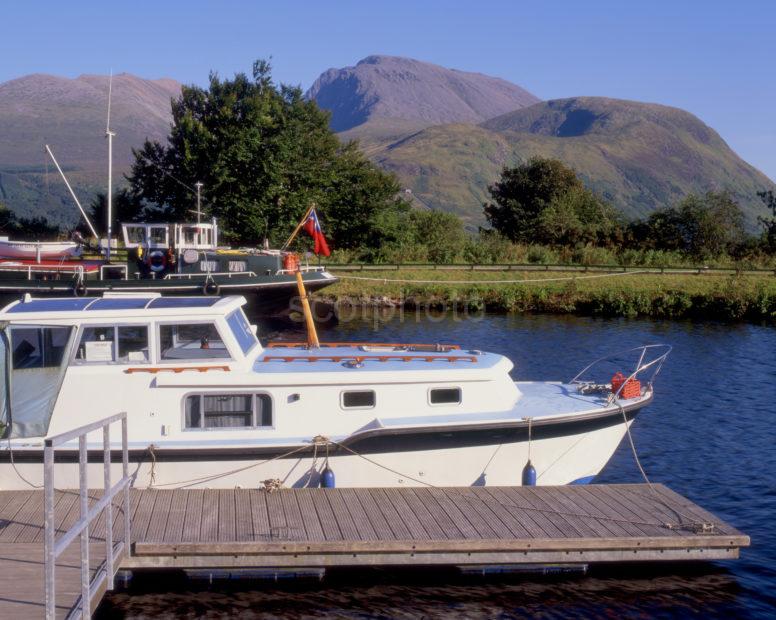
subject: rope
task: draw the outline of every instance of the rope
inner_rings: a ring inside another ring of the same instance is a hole
[[[666,528],[672,530],[690,529],[695,532],[707,532],[713,530],[713,524],[694,521],[690,519],[691,523],[652,522],[589,514],[519,505],[512,503],[504,503],[500,501],[493,501],[476,498],[483,503],[496,505],[507,508],[514,508],[526,511],[585,519],[593,519],[616,523]],[[445,488],[404,474],[380,463],[336,441],[332,441],[331,443],[372,464],[389,472],[427,487],[437,489]],[[668,508],[672,512],[681,518],[686,516],[669,507],[661,497],[652,489],[660,503]],[[459,498],[469,503],[470,499],[459,493]]]
[[[8,448],[10,460],[13,469],[17,476],[25,483],[32,488],[36,489],[40,489],[44,487],[44,485],[37,485],[31,482],[24,476],[21,473],[17,468],[14,461],[11,439],[9,434],[8,441]]]
[[[635,271],[576,276],[570,276],[547,278],[532,278],[501,280],[425,280],[380,278],[374,277],[343,275],[336,276],[341,279],[347,279],[388,283],[421,284],[436,284],[440,285],[453,284],[487,285],[496,284],[508,284],[554,282],[570,281],[612,277],[617,277],[651,273],[649,270],[639,270]]]
[[[264,485],[264,491],[268,493],[272,493],[278,490],[283,488],[283,482],[279,479],[275,478],[273,479],[262,480],[262,484]]]
[[[183,488],[197,484],[209,482],[260,466],[277,460],[282,459],[304,450],[308,449],[308,446],[303,445],[283,454],[239,468],[216,474],[174,482],[158,484],[157,487],[164,487]]]
[[[652,483],[648,477],[644,468],[641,463],[630,429],[625,411],[621,403],[615,396],[615,401],[623,417],[627,436],[634,460],[639,470],[642,477],[654,498],[660,503],[670,512],[674,513],[681,522],[677,524],[667,523],[663,527],[674,530],[689,528],[696,533],[709,532],[715,531],[715,524],[708,522],[699,521],[670,506],[660,495],[655,489]],[[690,523],[681,523],[682,519]]]

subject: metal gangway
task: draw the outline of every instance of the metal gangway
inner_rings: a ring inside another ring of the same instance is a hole
[[[51,620],[55,619],[56,603],[56,560],[76,538],[80,537],[81,596],[70,616],[85,618],[91,618],[93,601],[98,601],[104,589],[113,590],[115,576],[123,558],[130,554],[131,538],[130,509],[130,486],[127,432],[127,415],[123,412],[61,434],[44,439],[44,515],[45,619]],[[78,520],[65,532],[57,537],[55,506],[55,457],[57,447],[78,440],[78,461],[80,514]],[[89,507],[87,434],[102,430],[103,493],[101,498]],[[105,560],[91,577],[89,541],[91,524],[105,510]],[[112,424],[121,422],[122,478],[113,485],[111,479],[111,461],[110,428]],[[124,541],[113,541],[113,499],[123,493],[123,509]]]

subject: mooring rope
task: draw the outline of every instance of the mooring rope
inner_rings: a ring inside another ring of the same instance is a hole
[[[447,284],[474,285],[507,284],[516,284],[571,281],[613,277],[618,277],[650,273],[654,273],[648,270],[638,270],[634,271],[575,276],[570,276],[546,278],[531,278],[500,280],[430,280],[386,278],[345,275],[336,275],[340,279],[346,279],[387,283],[418,284],[432,284],[443,285]]]
[[[667,504],[649,484],[657,499],[671,512],[682,518],[688,518],[689,523],[653,522],[582,513],[530,506],[519,505],[512,503],[504,503],[500,501],[475,498],[478,502],[495,505],[502,507],[575,518],[601,520],[609,522],[665,528],[671,530],[689,529],[695,532],[709,532],[709,525],[713,530],[713,524],[703,523],[689,518]],[[442,487],[399,472],[366,456],[339,442],[333,441],[331,443],[372,464],[389,472],[427,487],[437,489],[451,490],[450,488]],[[471,499],[460,493],[456,493],[462,500],[467,502]]]
[[[36,489],[40,489],[44,487],[44,485],[38,485],[31,482],[23,475],[21,473],[16,466],[13,455],[13,452],[10,435],[8,438],[8,443],[9,459],[12,467],[17,476],[25,483],[32,488]]]

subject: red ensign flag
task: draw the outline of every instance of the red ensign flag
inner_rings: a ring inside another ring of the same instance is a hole
[[[314,239],[314,251],[316,255],[321,254],[328,257],[331,253],[324,235],[323,235],[315,209],[313,209],[304,224],[304,230]]]

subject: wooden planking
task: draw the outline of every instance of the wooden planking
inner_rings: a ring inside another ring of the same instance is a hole
[[[359,531],[343,497],[341,490],[337,489],[331,489],[324,494],[332,511],[335,516],[338,528],[341,534],[343,540],[353,540],[361,538]]]
[[[395,539],[402,540],[409,540],[413,538],[409,528],[386,494],[384,489],[375,488],[367,490],[369,495],[390,529]]]
[[[410,506],[405,497],[412,494],[402,493],[393,488],[387,488],[382,491],[397,513],[403,520],[409,533],[411,538],[417,540],[426,540],[431,538],[431,536],[419,518]],[[439,528],[434,524],[435,529]]]
[[[156,541],[165,540],[165,536],[168,522],[171,516],[171,504],[175,491],[170,489],[161,489],[155,491],[156,497],[153,508],[151,512],[151,516],[145,536],[145,540]]]
[[[233,489],[220,489],[218,492],[218,540],[236,540],[235,529],[235,498]]]
[[[749,545],[748,538],[700,507],[658,483],[651,489],[646,485],[596,485],[581,487],[282,489],[271,493],[256,489],[221,489],[131,490],[131,505],[135,554],[122,564],[129,568],[190,568],[239,566],[345,566],[498,563],[574,562],[734,559],[739,547]],[[41,491],[0,492],[0,568],[15,570],[11,580],[0,581],[0,617],[39,617],[42,594],[41,565],[43,501]],[[81,515],[77,492],[56,492],[55,508],[61,533]],[[80,593],[77,572],[62,570],[58,593],[72,605]],[[38,598],[20,586],[18,602],[9,584],[23,580],[40,586]],[[121,540],[123,504],[114,504],[114,540]],[[89,533],[93,538],[104,536],[106,514],[102,513]],[[95,539],[90,546],[93,568],[102,557],[103,548]],[[696,533],[691,526],[698,522],[715,523],[713,532]],[[689,527],[673,529],[663,525],[683,520]],[[3,557],[2,549],[16,549],[17,557]],[[90,491],[91,503],[101,496],[102,490]],[[70,565],[77,566],[77,554]]]
[[[253,540],[253,529],[250,498],[250,490],[240,488],[234,490],[235,512],[235,535],[234,539],[240,541]]]
[[[272,535],[267,503],[267,493],[256,490],[251,490],[249,494],[253,532],[253,540],[271,539]]]
[[[482,538],[477,530],[452,501],[448,498],[443,489],[433,488],[428,489],[429,504],[432,509],[445,514],[448,516],[463,538]]]
[[[314,492],[309,495],[316,514],[321,526],[321,532],[324,540],[343,540],[344,538],[338,522],[337,516],[331,506],[329,500],[330,492],[318,493]]]
[[[190,494],[189,492],[182,493],[172,491],[172,495],[168,510],[168,514],[166,517],[166,523],[163,536],[164,540],[179,542],[183,540],[183,531],[185,523],[187,501]]]
[[[218,527],[219,491],[216,489],[205,489],[203,497],[201,526],[200,527],[200,540],[208,542],[216,542],[218,539]]]
[[[452,532],[447,532],[429,510],[418,496],[414,489],[408,489],[401,494],[401,498],[407,505],[409,509],[424,529],[431,540],[443,540],[452,535]],[[389,491],[395,492],[394,488]]]
[[[299,508],[301,512],[303,525],[305,531],[306,539],[312,541],[321,541],[326,539],[324,532],[320,514],[317,511],[313,502],[313,498],[310,489],[300,489],[293,494],[297,499]]]
[[[204,490],[198,489],[191,490],[179,491],[179,494],[186,497],[186,507],[181,536],[182,540],[191,542],[200,540],[200,533],[203,509]]]
[[[367,517],[363,507],[359,501],[356,489],[348,488],[339,490],[346,508],[358,532],[358,539],[375,541],[379,539],[377,533],[372,526]]]

